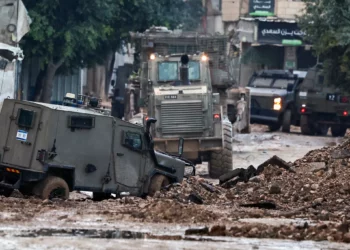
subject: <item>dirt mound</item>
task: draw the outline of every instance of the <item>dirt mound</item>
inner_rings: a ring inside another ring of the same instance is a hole
[[[320,220],[346,220],[350,219],[350,204],[349,200],[350,192],[350,139],[340,145],[333,147],[328,147],[311,151],[301,159],[298,160],[293,164],[295,173],[290,172],[277,166],[271,165],[267,166],[262,173],[245,183],[241,182],[227,191],[227,197],[241,204],[255,204],[267,201],[275,205],[279,211],[289,211],[282,213],[275,213],[285,217],[296,217],[305,216],[311,219]]]

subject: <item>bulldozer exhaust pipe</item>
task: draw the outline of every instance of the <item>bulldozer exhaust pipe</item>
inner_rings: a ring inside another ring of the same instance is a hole
[[[180,68],[180,78],[183,83],[183,84],[187,84],[189,80],[189,72],[188,65],[189,59],[188,55],[185,55],[181,56],[181,64],[182,64]]]

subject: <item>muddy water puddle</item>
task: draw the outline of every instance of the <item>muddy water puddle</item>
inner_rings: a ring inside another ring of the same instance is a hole
[[[150,233],[115,229],[111,230],[81,229],[63,229],[43,228],[41,229],[25,230],[14,232],[6,237],[0,237],[1,246],[3,250],[16,249],[35,249],[39,250],[46,249],[177,249],[231,249],[236,250],[240,249],[255,250],[259,249],[270,250],[283,250],[306,249],[311,250],[322,249],[326,250],[341,249],[350,249],[350,244],[345,244],[325,242],[300,241],[265,239],[244,238],[222,237],[198,236],[190,236],[170,234],[154,235]],[[1,231],[2,236],[6,235],[6,231]]]

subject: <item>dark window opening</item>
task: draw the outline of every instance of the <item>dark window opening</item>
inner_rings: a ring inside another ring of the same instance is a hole
[[[132,132],[124,132],[124,140],[123,145],[129,148],[136,150],[142,150],[142,139],[140,134]]]
[[[95,127],[95,119],[94,117],[80,116],[70,116],[68,122],[68,127],[72,128],[73,130],[74,128],[81,129],[90,129]]]
[[[34,124],[35,112],[30,110],[22,109],[20,109],[22,108],[18,109],[17,120],[17,124],[19,127],[28,128],[32,128]]]

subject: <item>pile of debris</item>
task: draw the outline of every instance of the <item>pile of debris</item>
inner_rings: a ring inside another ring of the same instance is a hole
[[[172,184],[170,185],[160,192],[157,192],[154,197],[156,199],[168,199],[175,200],[181,203],[193,203],[201,205],[203,204],[206,205],[215,204],[225,202],[227,202],[226,195],[227,190],[222,187],[213,185],[213,184],[206,180],[197,176],[192,176],[183,181],[182,184]]]
[[[319,150],[313,150],[293,164],[286,163],[277,157],[274,157],[260,166],[256,170],[252,168],[247,170],[235,170],[224,176],[220,177],[220,185],[229,189],[226,195],[229,199],[239,203],[243,206],[276,209],[283,212],[271,213],[271,216],[294,217],[304,216],[311,219],[318,220],[326,220],[339,221],[350,220],[350,201],[349,203],[350,187],[349,179],[350,175],[350,139],[340,145],[333,147],[326,147]]]

